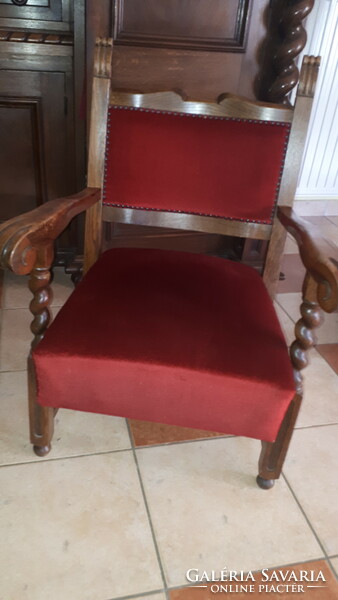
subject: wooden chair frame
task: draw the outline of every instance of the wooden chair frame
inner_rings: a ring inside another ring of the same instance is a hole
[[[338,254],[336,249],[320,238],[313,227],[295,215],[291,208],[295,192],[306,132],[306,126],[310,113],[319,64],[319,58],[306,57],[302,68],[295,109],[250,101],[230,95],[222,95],[216,103],[199,103],[185,100],[173,92],[140,95],[111,90],[111,74],[112,40],[98,38],[96,48],[91,117],[88,171],[88,188],[70,197],[51,201],[30,212],[10,220],[0,227],[0,265],[18,274],[30,274],[29,288],[34,293],[30,308],[34,318],[31,327],[33,335],[32,348],[41,340],[50,322],[50,271],[53,259],[54,241],[76,215],[86,210],[85,253],[85,272],[96,261],[103,247],[102,223],[114,221],[135,224],[187,229],[270,241],[263,277],[270,294],[274,295],[280,267],[279,262],[285,242],[286,231],[290,232],[297,241],[302,259],[307,270],[303,288],[303,302],[301,306],[301,317],[296,326],[296,339],[291,346],[290,355],[295,374],[295,394],[274,443],[263,442],[257,481],[261,488],[269,489],[280,474],[302,399],[302,377],[300,372],[308,363],[306,351],[314,345],[313,329],[321,322],[321,308],[329,313],[338,306]],[[290,137],[280,189],[277,213],[272,225],[237,222],[219,218],[102,206],[101,198],[108,111],[109,104],[115,104],[181,112],[286,122],[292,123]],[[34,366],[30,355],[28,359],[30,420],[31,440],[37,455],[43,456],[50,451],[55,409],[37,405]]]

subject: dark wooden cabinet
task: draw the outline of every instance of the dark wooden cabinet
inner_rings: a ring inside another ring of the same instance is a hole
[[[0,87],[1,91],[0,108],[1,145],[1,188],[0,219],[4,220],[22,212],[33,209],[39,204],[53,198],[64,195],[76,187],[74,179],[74,156],[72,140],[72,125],[67,106],[67,89],[65,73],[11,70],[3,69],[0,73]]]
[[[29,0],[23,5],[17,5],[11,0],[0,0],[0,122],[1,138],[0,161],[0,220],[4,220],[31,209],[45,201],[72,193],[82,188],[85,182],[85,123],[84,114],[80,114],[84,85],[84,1],[56,0]],[[81,247],[74,224],[60,242],[59,247]]]
[[[70,20],[70,12],[71,8],[69,0],[0,0],[1,19],[6,19],[8,25],[13,25],[9,20],[14,19],[16,27],[21,25],[25,28],[36,28],[34,21],[39,23],[40,26],[42,22],[45,29],[48,22],[53,22],[58,26],[61,22],[67,29],[67,24]]]

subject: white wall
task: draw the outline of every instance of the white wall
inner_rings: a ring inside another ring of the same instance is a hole
[[[320,55],[322,59],[316,93],[303,160],[299,183],[296,195],[296,211],[305,214],[338,214],[338,0],[316,0],[314,8],[307,21],[308,41],[303,53],[316,55]]]

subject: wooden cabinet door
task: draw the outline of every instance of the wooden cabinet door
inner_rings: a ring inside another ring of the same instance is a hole
[[[39,204],[53,198],[67,194],[74,187],[73,178],[74,169],[72,148],[69,144],[69,125],[67,117],[66,92],[66,78],[64,73],[19,71],[11,71],[1,70],[0,75],[0,127],[2,134],[2,141],[0,149],[0,176],[1,180],[0,199],[0,220],[8,219],[22,212],[33,209]]]
[[[0,0],[0,120],[1,138],[0,161],[0,221],[34,208],[39,204],[54,198],[70,194],[83,188],[85,184],[85,120],[81,111],[85,76],[84,61],[84,18],[85,0],[29,0],[23,5],[7,0]],[[69,233],[61,239],[61,247],[82,250],[81,241],[73,224]]]

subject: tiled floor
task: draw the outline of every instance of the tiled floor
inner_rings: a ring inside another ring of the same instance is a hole
[[[0,366],[0,572],[0,600],[103,600],[135,598],[146,600],[206,600],[216,596],[211,586],[195,588],[185,575],[190,568],[210,572],[224,569],[253,572],[255,590],[249,593],[229,588],[222,597],[244,598],[277,597],[281,599],[332,600],[338,597],[338,585],[333,572],[338,573],[338,478],[337,472],[338,406],[338,313],[327,316],[318,334],[319,345],[311,353],[311,363],[305,374],[305,399],[282,478],[270,492],[262,492],[255,483],[259,442],[220,434],[66,411],[58,412],[52,453],[43,460],[32,454],[28,440],[26,401],[26,357],[30,338],[28,304],[30,296],[24,279],[6,273],[2,292]],[[294,242],[288,237],[283,266],[286,279],[280,283],[276,307],[287,341],[291,344],[295,321],[298,317],[302,273]],[[325,581],[306,582],[304,592],[284,588],[274,593],[271,587],[276,581],[263,585],[261,569],[272,569],[269,576],[283,567],[283,572],[306,570],[317,575],[322,572]],[[55,276],[53,311],[57,311],[72,290],[72,284],[61,270]],[[338,239],[338,218],[312,217],[325,236]]]

